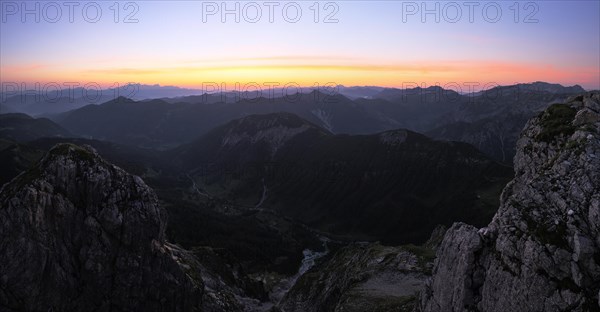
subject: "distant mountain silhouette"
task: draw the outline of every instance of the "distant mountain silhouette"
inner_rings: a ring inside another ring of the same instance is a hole
[[[128,97],[137,100],[178,97],[202,94],[202,89],[189,89],[172,86],[149,85],[139,84],[133,84],[104,89],[98,89],[94,86],[58,89],[52,88],[46,85],[39,85],[36,90],[30,90],[0,93],[0,113],[11,113],[18,112],[27,114],[33,116],[53,116],[71,110],[77,109],[90,104],[96,105],[113,100],[121,96]]]
[[[426,88],[400,89],[372,87],[338,87],[341,94],[331,94],[315,91],[276,98],[264,97],[254,98],[256,94],[246,93],[241,95],[230,92],[138,101],[127,99],[122,97],[99,105],[90,105],[64,113],[53,118],[71,132],[91,138],[144,147],[166,149],[190,142],[207,133],[210,129],[247,115],[283,112],[293,113],[333,133],[360,134],[371,134],[399,128],[426,133],[436,138],[471,143],[497,160],[510,163],[514,154],[514,143],[519,132],[527,119],[546,108],[549,104],[562,100],[574,92],[581,90],[580,86],[566,87],[555,84],[537,83],[497,87],[478,93],[465,95],[436,86]],[[503,126],[510,130],[499,133],[486,125],[493,125],[494,120],[505,120],[508,124]],[[354,101],[342,94],[349,94],[355,97]]]

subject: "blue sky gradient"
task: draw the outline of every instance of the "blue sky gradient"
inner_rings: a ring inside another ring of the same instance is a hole
[[[223,22],[219,14],[203,17],[203,6],[212,5],[234,7],[236,2],[166,1],[145,1],[119,2],[118,23],[114,19],[113,1],[96,1],[102,10],[102,15],[96,23],[85,21],[81,7],[90,2],[79,2],[74,11],[74,23],[69,22],[68,9],[61,1],[62,15],[55,24],[45,21],[56,15],[49,2],[28,1],[26,5],[31,9],[39,2],[39,24],[34,13],[21,18],[21,2],[2,0],[0,31],[0,80],[33,82],[62,81],[93,81],[109,85],[113,82],[134,82],[196,87],[207,81],[232,82],[262,81],[297,82],[304,85],[333,81],[348,85],[370,85],[399,86],[404,82],[437,83],[477,81],[482,83],[495,82],[501,84],[542,80],[570,85],[579,84],[588,89],[600,89],[600,1],[518,1],[519,15],[515,22],[515,1],[479,1],[474,8],[473,21],[469,21],[467,2],[456,1],[463,14],[455,23],[447,21],[457,16],[450,2],[370,1],[345,1],[319,2],[319,22],[314,22],[314,1],[297,1],[302,10],[302,16],[296,24],[285,20],[280,9],[289,2],[278,2],[272,24],[269,20],[266,2],[256,1],[263,13],[256,23],[245,21],[240,9],[240,22],[236,23],[232,14]],[[439,23],[435,22],[436,15],[428,14],[423,22],[420,12],[423,3],[430,9],[439,4]],[[137,23],[124,23],[125,16],[136,8]],[[324,23],[323,19],[337,7],[338,11],[334,16],[338,23]],[[497,5],[503,12],[496,22],[492,22]],[[403,14],[415,5],[420,10],[414,15]],[[253,18],[255,10],[249,9],[247,18]],[[16,2],[20,11],[11,14]],[[533,14],[528,23],[524,22],[528,14]],[[237,2],[242,9],[248,2]],[[48,6],[47,16],[41,11]],[[489,15],[482,12],[487,5]],[[325,3],[332,3],[326,11]],[[290,9],[291,19],[296,14]],[[94,9],[88,11],[93,18]]]

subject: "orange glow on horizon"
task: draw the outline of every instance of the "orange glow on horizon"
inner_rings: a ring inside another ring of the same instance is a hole
[[[192,88],[200,88],[207,83],[226,84],[228,89],[236,84],[256,83],[260,84],[276,82],[282,86],[288,83],[294,83],[304,87],[331,83],[348,86],[364,86],[401,87],[407,84],[442,85],[453,83],[478,83],[482,87],[487,84],[507,85],[521,82],[542,81],[567,85],[579,84],[586,88],[600,88],[600,70],[587,68],[561,68],[549,65],[526,64],[506,62],[476,61],[419,62],[388,64],[360,64],[341,58],[345,63],[324,64],[324,59],[314,59],[310,62],[301,62],[297,59],[276,57],[260,59],[247,58],[238,63],[207,65],[195,65],[185,64],[169,67],[155,67],[150,65],[131,67],[80,68],[75,66],[52,66],[44,64],[24,64],[17,66],[0,66],[2,82],[13,82],[30,84],[55,82],[60,84],[64,82],[77,82],[83,85],[92,81],[106,88],[118,83],[122,85],[129,82],[152,85],[156,84]]]

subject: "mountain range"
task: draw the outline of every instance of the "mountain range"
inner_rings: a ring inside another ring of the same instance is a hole
[[[526,120],[545,109],[548,105],[563,100],[570,95],[584,90],[577,86],[569,87],[538,82],[504,87],[496,87],[477,94],[465,95],[439,87],[399,89],[367,87],[361,88],[343,88],[339,90],[352,90],[352,100],[341,93],[332,94],[316,91],[295,94],[288,97],[241,98],[236,101],[226,95],[203,95],[166,99],[136,101],[122,97],[97,105],[90,105],[52,116],[53,120],[66,129],[84,137],[149,148],[168,149],[192,141],[215,127],[248,115],[287,112],[295,114],[331,132],[338,134],[370,134],[401,128],[426,134],[434,138],[470,143],[496,160],[510,164],[514,155],[516,139]],[[358,92],[369,95],[357,97]]]

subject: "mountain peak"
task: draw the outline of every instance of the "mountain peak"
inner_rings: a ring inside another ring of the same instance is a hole
[[[62,156],[67,157],[72,159],[95,160],[99,160],[101,159],[96,150],[92,146],[88,145],[83,145],[81,146],[69,143],[60,143],[51,148],[48,152],[48,156]]]
[[[5,239],[0,256],[0,294],[3,304],[16,310],[43,311],[103,310],[108,309],[158,311],[165,305],[184,310],[191,310],[197,306],[201,293],[199,282],[191,280],[173,258],[165,240],[166,214],[153,191],[138,177],[131,175],[104,160],[91,148],[60,143],[54,147],[36,166],[17,177],[3,187],[0,193],[0,218],[3,222],[0,233]]]

